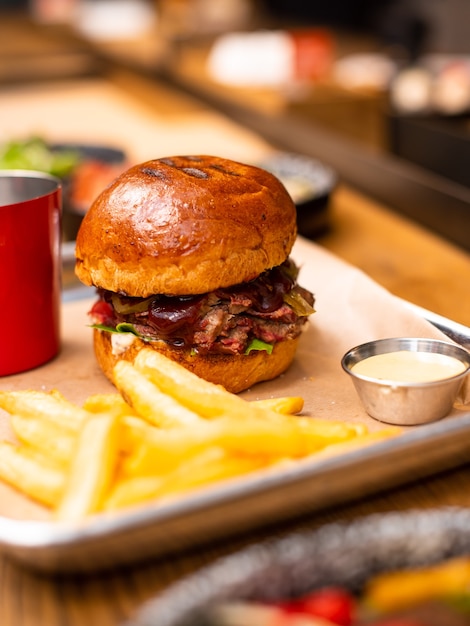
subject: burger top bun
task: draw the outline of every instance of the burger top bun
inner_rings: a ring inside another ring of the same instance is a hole
[[[265,270],[280,264],[288,257],[296,237],[296,210],[293,201],[280,181],[265,170],[226,159],[210,156],[178,156],[153,160],[134,166],[121,175],[99,195],[83,219],[76,241],[76,274],[83,283],[137,297],[145,297],[156,294],[181,295],[198,294],[252,280]]]

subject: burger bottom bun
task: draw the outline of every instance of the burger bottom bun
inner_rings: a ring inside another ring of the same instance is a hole
[[[205,380],[221,385],[232,393],[238,393],[251,387],[257,383],[275,378],[285,371],[293,361],[299,338],[283,341],[275,344],[273,351],[270,355],[264,351],[253,351],[247,355],[192,355],[172,347],[162,341],[154,342],[145,342],[137,338],[132,343],[125,351],[118,355],[113,353],[111,333],[94,328],[94,349],[97,361],[107,378],[114,383],[113,376],[113,370],[116,363],[121,360],[133,362],[139,351],[144,348],[151,348],[179,363],[186,368]]]

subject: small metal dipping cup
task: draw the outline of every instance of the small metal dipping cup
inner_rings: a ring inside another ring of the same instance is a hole
[[[451,410],[463,381],[470,369],[470,352],[459,345],[444,341],[422,338],[392,338],[368,342],[353,348],[344,355],[341,362],[342,367],[351,377],[359,397],[369,415],[380,421],[397,425],[416,425],[436,421],[447,415]],[[457,359],[466,367],[462,373],[430,382],[407,382],[370,377],[352,371],[353,366],[364,359],[373,356],[397,351],[428,352],[443,354]]]

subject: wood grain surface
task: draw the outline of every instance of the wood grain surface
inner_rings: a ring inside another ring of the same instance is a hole
[[[399,297],[470,327],[470,292],[466,286],[470,277],[470,255],[465,251],[413,222],[395,213],[391,207],[386,207],[345,186],[340,186],[333,195],[330,208],[330,230],[317,241],[340,257],[363,270],[377,282]]]

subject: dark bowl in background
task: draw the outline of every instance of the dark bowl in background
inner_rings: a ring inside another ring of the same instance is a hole
[[[92,159],[109,163],[121,163],[126,159],[126,155],[124,151],[118,148],[100,145],[73,143],[68,142],[66,143],[55,143],[50,145],[53,150],[64,150],[76,152],[84,158]]]
[[[329,226],[329,203],[331,195],[338,182],[337,174],[331,167],[313,158],[300,154],[280,152],[257,164],[274,174],[281,180],[290,194],[297,208],[297,224],[299,234],[310,239],[314,239],[325,232]]]
[[[371,577],[382,572],[436,564],[449,558],[470,554],[470,510],[450,507],[436,510],[399,512],[371,515],[349,523],[344,522],[332,523],[317,530],[293,533],[281,538],[254,545],[221,559],[173,585],[153,599],[148,600],[127,624],[129,626],[213,626],[210,616],[210,608],[225,601],[240,600],[274,601],[302,595],[324,586],[338,585],[357,593]]]
[[[102,163],[108,165],[124,165],[126,162],[126,153],[122,150],[117,148],[99,145],[93,145],[69,143],[51,145],[54,150],[65,150],[75,152],[78,154],[82,162],[87,161],[92,161]],[[74,241],[84,215],[89,206],[77,206],[73,201],[71,194],[72,177],[68,177],[63,180],[63,211],[62,224],[63,236],[65,241]]]

